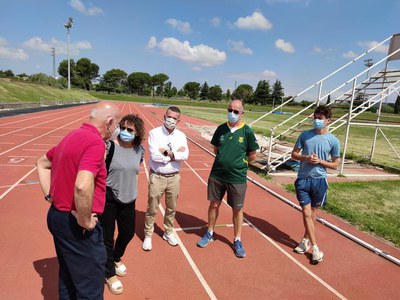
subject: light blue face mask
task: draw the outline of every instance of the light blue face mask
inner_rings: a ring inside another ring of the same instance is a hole
[[[120,132],[119,137],[122,141],[127,142],[132,142],[135,138],[135,134],[130,133],[126,130],[124,130]]]
[[[228,120],[230,124],[235,124],[239,119],[239,115],[238,115],[233,112],[228,112]]]
[[[314,119],[313,122],[313,128],[316,129],[323,129],[325,127],[325,123],[324,120],[316,119]]]

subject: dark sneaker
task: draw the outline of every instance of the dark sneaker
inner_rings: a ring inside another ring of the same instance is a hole
[[[303,239],[296,247],[294,250],[296,252],[300,254],[302,254],[306,252],[310,247],[310,243],[309,240]]]
[[[314,250],[312,254],[312,262],[313,264],[317,264],[323,260],[323,257],[324,255],[322,251],[318,249],[319,250]]]
[[[197,246],[203,248],[207,246],[210,242],[214,241],[213,235],[208,231],[206,233],[197,244]]]
[[[245,255],[245,251],[242,244],[240,240],[235,240],[233,246],[234,252],[236,256],[236,257],[240,258],[244,258],[246,254]]]

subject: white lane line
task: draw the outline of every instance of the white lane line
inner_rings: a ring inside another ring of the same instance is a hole
[[[272,239],[265,234],[247,219],[244,216],[244,220],[263,237],[279,250],[299,267],[312,277],[322,285],[325,287],[339,298],[344,300],[347,299],[347,298],[322,279],[317,275],[307,268],[300,262],[288,253]]]
[[[12,134],[13,133],[14,133],[29,129],[30,128],[36,127],[39,125],[45,124],[48,123],[61,119],[65,119],[66,117],[64,114],[63,116],[58,118],[47,121],[46,121],[29,126],[16,130],[1,134],[0,133],[0,137]],[[70,114],[67,116],[70,117],[74,115],[82,113],[83,112],[76,112],[78,113]],[[75,122],[72,122],[67,125],[74,123]],[[64,127],[59,127],[62,128],[67,126],[62,126]],[[85,116],[86,118],[89,116]],[[58,127],[57,129],[59,129]]]
[[[0,167],[34,167],[34,165],[30,164],[30,165],[14,164],[0,164]],[[37,158],[36,156],[35,158]]]
[[[30,181],[32,182],[24,183],[19,183],[18,186],[34,185],[38,185],[40,183],[37,181]],[[0,189],[5,188],[7,188],[11,186],[12,185],[2,185],[4,186],[0,186]]]
[[[8,188],[4,193],[0,195],[0,200],[1,200],[13,189],[23,180],[33,172],[36,170],[36,167],[35,167],[27,173],[22,177],[15,183]]]
[[[31,151],[36,152],[34,151],[42,152],[46,152],[50,149],[49,148],[43,149],[34,149],[24,148],[20,150],[25,151]]]
[[[60,110],[56,110],[58,111],[48,114],[43,114],[43,112],[38,112],[30,114],[29,115],[29,120],[31,121],[38,118],[41,119],[43,119],[43,117],[47,117],[60,114],[65,115],[65,111],[62,109]],[[13,124],[21,122],[25,122],[27,121],[26,118],[22,118],[22,119],[13,121],[8,123],[0,124],[1,127],[3,127],[7,125]],[[72,108],[71,107],[68,111],[68,113],[72,110],[74,111],[79,109],[83,107],[81,105],[80,107]],[[38,116],[32,116],[32,114],[41,114]],[[19,116],[25,116],[28,114],[23,114]],[[10,118],[12,117],[16,117],[14,116],[10,116]],[[80,111],[84,111],[83,109]]]
[[[175,231],[184,231],[184,232],[188,231],[192,231],[206,229],[209,227],[206,225],[203,226],[189,227],[179,228],[175,228]],[[218,228],[228,227],[229,228],[233,227],[233,224],[216,224],[215,227]],[[244,223],[243,226],[245,227],[250,225],[246,223]]]
[[[67,126],[71,124],[76,122],[78,120],[85,119],[88,117],[86,116],[81,118],[80,118],[73,121],[63,126],[58,127],[50,131],[25,142],[16,146],[5,151],[0,153],[0,156],[11,151],[16,149],[26,144],[38,139],[51,133]]]

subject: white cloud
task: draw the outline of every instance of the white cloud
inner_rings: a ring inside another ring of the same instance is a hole
[[[273,71],[268,70],[264,70],[261,75],[263,77],[261,78],[268,79],[273,79],[277,77],[277,73]]]
[[[289,53],[293,53],[295,52],[295,48],[294,47],[290,42],[286,42],[286,41],[282,39],[279,39],[275,41],[275,46],[279,49],[285,52]]]
[[[66,42],[63,42],[56,39],[52,38],[50,42],[45,42],[39,37],[34,37],[22,43],[23,48],[31,50],[38,52],[46,53],[50,53],[52,47],[56,48],[55,49],[56,55],[63,54],[68,54],[68,46]],[[70,55],[79,55],[81,50],[87,50],[92,48],[90,42],[86,41],[79,41],[73,44],[70,44]]]
[[[272,23],[267,19],[260,13],[258,12],[254,12],[251,16],[243,17],[238,18],[238,19],[235,23],[236,26],[240,29],[253,29],[268,30],[272,28]]]
[[[165,22],[169,25],[174,28],[175,28],[182,33],[189,34],[192,32],[191,26],[190,23],[181,21],[179,20],[173,19],[169,19]]]
[[[361,47],[367,50],[368,50],[378,45],[380,43],[376,41],[361,41],[357,44]],[[388,51],[389,46],[384,44],[381,45],[375,49],[373,50],[376,52],[383,53],[387,53]]]
[[[202,44],[191,46],[187,40],[182,42],[174,38],[166,38],[162,39],[158,44],[155,38],[151,37],[147,45],[148,48],[155,48],[159,49],[162,54],[166,56],[174,57],[186,62],[200,65],[201,66],[208,66],[206,67],[217,65],[223,63],[227,58],[226,53],[217,49],[212,48],[206,45]]]
[[[215,17],[210,20],[211,25],[215,27],[219,27],[221,21],[219,17]]]
[[[25,53],[23,49],[16,49],[8,48],[1,46],[0,46],[0,58],[2,58],[14,60],[26,60],[29,58],[28,54]],[[0,40],[0,45],[1,45],[1,41]]]
[[[243,41],[236,41],[228,40],[228,45],[233,51],[238,52],[242,54],[253,55],[253,53],[252,49],[248,48],[245,47]]]
[[[156,37],[152,36],[151,36],[146,46],[146,48],[151,49],[156,47],[157,46],[157,42]]]
[[[359,55],[357,54],[356,53],[352,51],[349,51],[343,54],[343,56],[344,58],[349,59],[353,59],[357,57]]]
[[[104,14],[103,10],[101,8],[93,6],[91,3],[89,7],[88,7],[80,0],[70,0],[69,3],[69,5],[77,11],[84,14],[92,16]]]

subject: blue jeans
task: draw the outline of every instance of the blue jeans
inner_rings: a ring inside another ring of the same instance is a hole
[[[102,230],[99,224],[91,231],[87,231],[83,232],[83,228],[78,225],[74,216],[69,212],[63,212],[58,210],[52,205],[48,211],[47,222],[49,230],[53,236],[56,251],[59,264],[59,300],[82,299],[103,299],[104,289],[104,277],[106,258],[106,252],[103,240]]]

